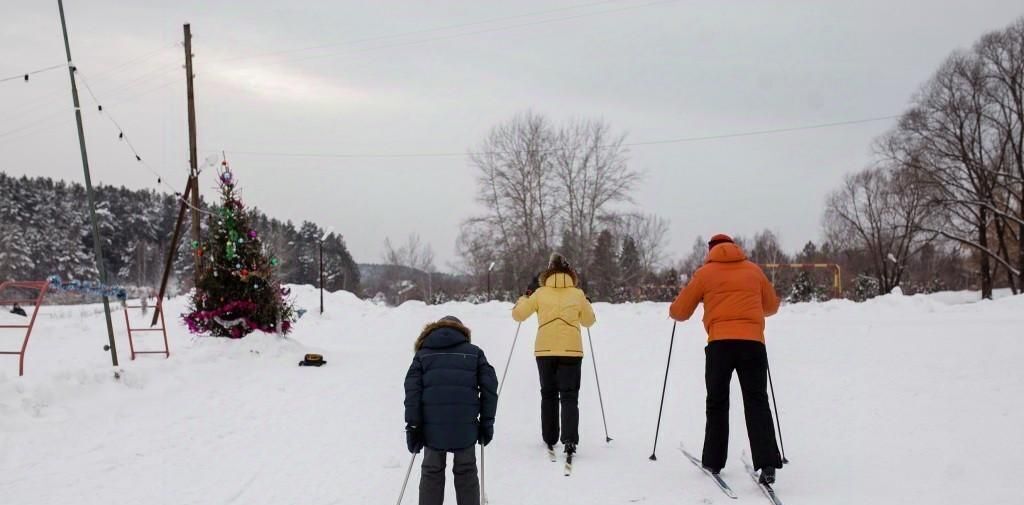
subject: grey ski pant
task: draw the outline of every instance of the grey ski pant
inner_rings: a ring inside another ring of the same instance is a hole
[[[453,451],[454,457],[452,472],[454,477],[457,505],[480,505],[480,489],[477,471],[475,445],[465,449]],[[442,505],[444,500],[445,474],[447,452],[424,447],[424,454],[419,491],[419,505]]]

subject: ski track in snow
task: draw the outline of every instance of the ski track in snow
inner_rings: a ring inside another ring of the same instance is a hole
[[[25,377],[17,378],[17,357],[0,356],[0,502],[7,505],[146,503],[151,504],[362,504],[395,502],[409,458],[404,441],[402,385],[415,338],[424,324],[449,313],[463,318],[501,377],[515,328],[507,303],[426,305],[413,301],[395,309],[377,306],[346,293],[327,294],[327,314],[317,315],[318,293],[311,286],[293,288],[299,306],[310,309],[287,340],[260,334],[238,341],[192,337],[176,320],[186,302],[182,297],[167,303],[172,359],[146,354],[131,362],[122,312],[113,313],[123,375],[115,382],[110,365],[102,313],[87,307],[44,306],[29,345]],[[769,352],[790,465],[780,471],[776,489],[785,504],[1019,504],[1024,483],[1017,475],[1024,462],[1024,367],[1024,295],[976,303],[972,293],[943,293],[925,296],[885,296],[860,304],[844,301],[789,305],[767,323]],[[675,449],[682,442],[699,453],[704,423],[703,358],[704,332],[698,320],[679,324],[656,462],[649,461],[671,328],[665,303],[595,305],[599,322],[592,330],[612,442],[606,445],[589,355],[585,360],[581,398],[581,442],[571,478],[563,477],[561,447],[558,464],[547,461],[539,432],[539,388],[532,350],[535,321],[525,322],[499,405],[495,439],[487,450],[487,491],[491,504],[754,504],[767,502],[745,474],[739,455],[747,446],[738,381],[733,381],[729,462],[722,474],[740,497],[729,501]],[[322,352],[329,363],[320,369],[296,366],[305,352]],[[21,344],[18,332],[1,330],[0,350],[14,350]],[[417,502],[418,463],[403,503]],[[141,349],[159,336],[143,334],[136,341]],[[3,311],[0,323],[19,320]],[[447,501],[455,503],[450,476]]]

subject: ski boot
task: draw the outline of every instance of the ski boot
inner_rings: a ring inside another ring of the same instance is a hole
[[[770,486],[775,483],[776,479],[776,469],[773,467],[766,467],[761,469],[758,480],[758,482],[764,485]]]

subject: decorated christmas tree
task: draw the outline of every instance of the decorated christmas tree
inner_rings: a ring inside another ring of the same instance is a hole
[[[210,215],[206,242],[192,244],[203,260],[198,283],[192,295],[191,306],[192,312],[182,316],[192,333],[224,337],[241,338],[256,330],[270,333],[277,332],[286,333],[290,330],[294,313],[291,303],[287,300],[288,290],[279,283],[274,274],[278,261],[267,254],[256,231],[251,225],[254,216],[246,210],[236,193],[236,182],[228,164],[223,162],[219,176],[222,204],[219,210]]]

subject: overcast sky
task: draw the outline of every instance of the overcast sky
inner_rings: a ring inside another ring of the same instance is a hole
[[[1002,28],[1024,12],[1020,0],[804,2],[726,1],[374,1],[65,1],[73,55],[86,81],[149,164],[180,190],[187,175],[187,137],[181,24],[193,24],[200,159],[225,149],[247,202],[281,219],[312,220],[343,233],[358,262],[378,262],[385,236],[397,241],[415,231],[435,247],[441,269],[454,260],[459,222],[477,212],[474,170],[463,156],[353,157],[270,156],[266,154],[387,155],[465,152],[478,145],[491,127],[527,109],[557,120],[599,116],[637,142],[803,126],[899,114],[919,87],[954,49],[968,47],[986,31]],[[777,232],[790,251],[819,238],[823,200],[845,175],[871,162],[871,141],[893,125],[888,121],[752,137],[631,147],[630,161],[646,175],[635,196],[636,207],[671,220],[671,257],[683,256],[696,236],[722,232],[749,235],[766,227]],[[0,171],[83,180],[66,73],[56,70],[0,84]],[[56,1],[0,0],[0,78],[64,62]],[[156,176],[137,163],[83,89],[87,139],[94,182],[158,189]],[[200,180],[204,197],[216,199],[215,177],[209,169]]]

